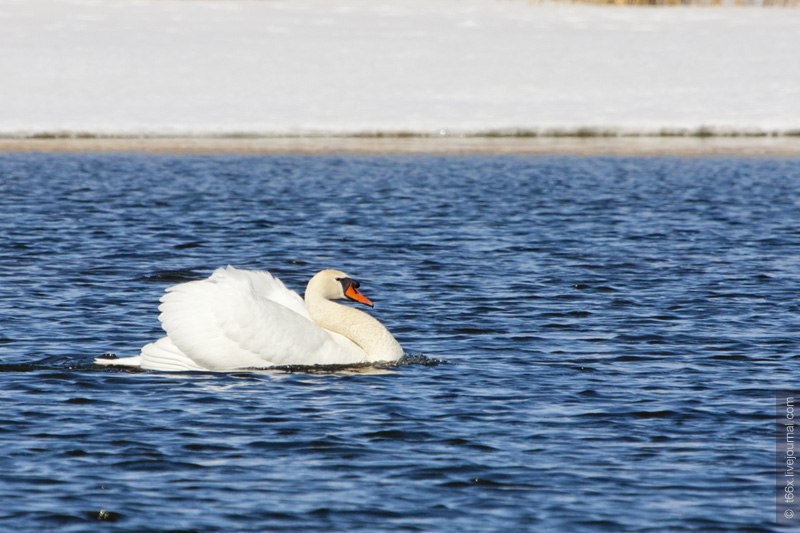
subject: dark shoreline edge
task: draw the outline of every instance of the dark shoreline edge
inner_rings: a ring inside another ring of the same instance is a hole
[[[237,130],[225,131],[175,131],[143,130],[136,132],[95,132],[87,130],[51,130],[10,132],[0,133],[0,139],[134,139],[143,138],[166,139],[184,138],[211,139],[299,139],[315,138],[334,139],[338,138],[399,139],[416,138],[420,139],[450,137],[455,138],[666,138],[730,138],[800,137],[800,128],[767,129],[755,127],[702,126],[694,127],[672,127],[633,129],[621,127],[587,126],[527,128],[490,128],[474,130],[443,129],[433,130],[404,130],[400,129],[335,131],[313,129],[281,132]]]
[[[0,136],[0,152],[107,153],[199,154],[278,155],[282,154],[313,155],[352,154],[376,155],[473,154],[500,155],[670,156],[750,156],[800,157],[800,135],[763,135],[759,134],[715,135],[503,135],[413,135],[387,134],[262,136],[256,135],[185,136],[153,135],[140,136],[72,134],[37,136]]]

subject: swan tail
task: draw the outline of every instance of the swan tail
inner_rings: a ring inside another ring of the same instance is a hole
[[[163,337],[158,340],[143,347],[139,357],[141,360],[141,368],[145,369],[173,371],[190,370],[207,370],[199,365],[181,351],[168,337]]]

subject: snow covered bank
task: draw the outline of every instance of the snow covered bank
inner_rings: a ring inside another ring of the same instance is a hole
[[[521,0],[260,0],[0,0],[0,135],[70,134],[117,135],[271,135],[321,133],[350,134],[383,132],[438,133],[502,132],[559,133],[590,131],[609,133],[750,132],[800,132],[800,70],[796,53],[800,48],[800,10],[753,8],[630,8],[577,5],[531,4]]]

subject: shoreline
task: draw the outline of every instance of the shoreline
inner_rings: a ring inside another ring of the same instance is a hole
[[[800,157],[800,137],[516,137],[363,137],[331,136],[327,137],[262,137],[242,138],[220,137],[152,137],[17,139],[12,138],[0,139],[0,153],[126,153],[221,155],[227,154],[250,155],[330,155],[341,154],[364,155],[544,155],[606,156],[691,156]]]

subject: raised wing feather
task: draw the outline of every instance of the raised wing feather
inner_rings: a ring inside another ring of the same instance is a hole
[[[264,271],[239,270],[229,265],[226,269],[219,268],[212,274],[211,279],[221,281],[227,278],[236,279],[242,282],[250,282],[255,293],[260,296],[280,304],[303,316],[309,320],[311,319],[304,301],[300,295],[294,291],[286,288],[282,282],[268,272]]]
[[[336,342],[330,334],[311,321],[304,303],[300,296],[268,273],[239,270],[229,266],[215,271],[209,279],[180,284],[169,289],[161,300],[159,319],[169,338],[179,350],[201,367],[214,370],[261,367],[280,365],[338,362],[358,362],[363,360],[363,355]]]

